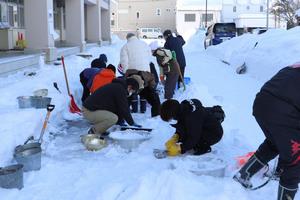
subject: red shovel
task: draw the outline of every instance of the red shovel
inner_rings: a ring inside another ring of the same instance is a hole
[[[72,94],[70,92],[67,76],[66,69],[64,61],[64,56],[61,56],[62,63],[64,71],[64,77],[65,75],[66,84],[69,97],[70,95],[71,100],[69,106],[69,110],[72,114],[73,113],[81,114],[81,110],[80,109],[77,105]]]

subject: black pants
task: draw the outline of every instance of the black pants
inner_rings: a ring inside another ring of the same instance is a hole
[[[269,122],[260,118],[256,116],[256,119],[266,137],[264,141],[259,147],[256,153],[257,156],[262,162],[267,163],[278,155],[279,155],[279,159],[278,166],[282,171],[280,178],[280,184],[285,187],[290,188],[297,188],[300,181],[300,129],[296,127],[281,125],[273,122]]]
[[[81,99],[83,103],[86,99],[86,98],[90,96],[90,91],[88,87],[87,88],[88,79],[85,78],[83,74],[83,72],[81,72],[80,75],[80,81],[82,85],[83,89],[82,99],[81,97]]]
[[[159,78],[155,67],[154,63],[151,62],[150,65],[150,72],[153,74],[155,81],[156,84],[155,87],[156,88],[159,81]]]
[[[151,111],[151,116],[154,117],[160,114],[160,101],[158,93],[153,88],[149,87],[145,87],[139,94],[142,99],[146,99],[148,103],[152,106]]]

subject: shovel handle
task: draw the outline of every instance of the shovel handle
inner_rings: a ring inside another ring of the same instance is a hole
[[[52,112],[54,110],[55,106],[56,105],[48,104],[47,106],[47,110],[48,112]]]

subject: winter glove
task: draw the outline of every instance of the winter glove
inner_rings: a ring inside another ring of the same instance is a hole
[[[131,125],[134,127],[141,128],[142,126],[138,124],[136,124],[135,122]]]
[[[167,152],[169,156],[176,156],[180,154],[181,154],[181,148],[179,144],[173,144],[167,148]]]
[[[121,64],[119,64],[117,69],[120,74],[124,76],[125,75],[123,67]]]
[[[171,146],[176,144],[177,143],[179,139],[179,136],[176,132],[165,144],[165,145],[167,149]]]

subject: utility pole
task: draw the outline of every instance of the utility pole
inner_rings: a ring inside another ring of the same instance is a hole
[[[269,0],[267,0],[267,7],[266,20],[266,28],[268,31],[269,27]]]
[[[209,0],[206,0],[206,4],[205,13],[205,28],[207,28],[207,1]]]

